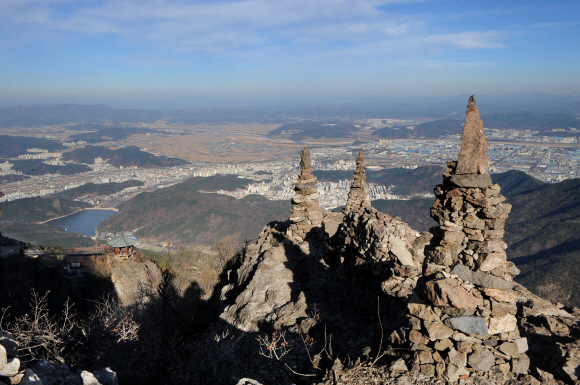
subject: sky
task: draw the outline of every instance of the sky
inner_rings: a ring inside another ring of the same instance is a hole
[[[580,91],[580,1],[528,1],[284,0],[225,0],[203,1],[129,0],[80,1],[64,0],[0,0],[0,105],[51,103],[108,104],[112,106],[173,107],[197,107],[258,103],[279,103],[386,96],[439,96],[465,94],[545,93],[557,95],[578,95]]]

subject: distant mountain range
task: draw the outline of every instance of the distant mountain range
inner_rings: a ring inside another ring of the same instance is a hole
[[[273,220],[286,220],[290,213],[290,201],[271,201],[261,196],[251,195],[239,200],[225,195],[210,193],[204,193],[199,191],[233,190],[247,186],[251,181],[229,175],[206,178],[194,178],[170,187],[151,192],[144,192],[119,206],[120,212],[104,220],[97,229],[102,232],[117,232],[138,230],[133,233],[137,236],[186,246],[203,245],[210,245],[215,241],[226,236],[233,236],[239,241],[256,238],[265,224]]]
[[[482,119],[486,128],[498,129],[502,130],[506,129],[529,130],[541,132],[537,135],[570,136],[578,136],[580,133],[562,132],[553,133],[552,129],[564,129],[573,128],[580,129],[580,119],[573,115],[565,113],[541,114],[537,114],[530,112],[518,112],[516,113],[498,113],[490,115],[483,115]],[[424,123],[416,126],[412,129],[408,129],[406,125],[394,126],[377,130],[372,134],[382,137],[391,139],[418,138],[437,138],[449,135],[455,135],[462,134],[463,120],[442,119]]]
[[[49,125],[78,124],[75,128],[80,130],[97,129],[91,124],[150,123],[163,119],[170,123],[193,124],[207,123],[211,124],[227,122],[246,123],[253,122],[286,124],[297,118],[315,120],[341,119],[390,118],[400,119],[411,118],[433,118],[444,119],[463,115],[468,94],[449,97],[415,97],[381,96],[335,99],[314,99],[286,105],[266,105],[247,107],[182,109],[171,111],[158,111],[142,109],[117,109],[102,105],[78,105],[74,104],[13,106],[0,108],[0,127],[11,127],[15,126],[28,127]],[[475,95],[484,115],[525,111],[531,111],[537,114],[565,113],[580,116],[580,95],[568,96],[534,93],[530,94]]]

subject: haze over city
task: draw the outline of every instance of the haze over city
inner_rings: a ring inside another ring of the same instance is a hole
[[[479,2],[457,1],[297,1],[235,0],[190,2],[182,1],[117,1],[5,0],[0,3],[0,105],[52,103],[106,104],[113,107],[182,108],[268,104],[328,103],[405,96],[451,96],[466,94],[546,93],[556,95],[577,95],[580,91],[580,78],[576,72],[580,56],[577,38],[580,34],[580,4],[575,1],[497,1]]]

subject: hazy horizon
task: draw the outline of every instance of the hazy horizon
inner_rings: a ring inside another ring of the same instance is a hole
[[[21,105],[51,103],[104,104],[119,108],[176,108],[354,102],[368,98],[453,97],[460,95],[490,95],[544,93],[563,96],[580,94],[580,77],[576,74],[580,53],[576,40],[580,32],[580,3],[569,1],[542,2],[534,1],[492,2],[357,0],[307,2],[299,0],[229,0],[196,2],[152,0],[148,1],[3,0],[0,4],[0,90],[0,105]]]

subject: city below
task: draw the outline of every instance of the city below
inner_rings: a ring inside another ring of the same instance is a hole
[[[253,180],[246,189],[233,191],[212,191],[240,198],[252,194],[258,194],[272,200],[289,200],[293,193],[293,186],[298,174],[298,148],[295,142],[292,148],[283,148],[287,154],[295,154],[294,161],[278,160],[276,155],[252,161],[204,162],[186,160],[187,164],[181,166],[148,168],[111,166],[106,159],[96,158],[93,164],[87,164],[91,171],[68,175],[52,174],[34,175],[27,179],[1,184],[0,189],[4,194],[0,202],[40,196],[44,197],[88,183],[100,184],[136,180],[143,182],[142,186],[129,187],[112,195],[98,196],[85,195],[76,199],[98,207],[114,207],[143,191],[167,187],[192,177],[207,177],[217,175],[232,175]],[[539,180],[552,183],[579,176],[580,148],[577,137],[537,136],[537,132],[526,130],[504,130],[488,129],[486,134],[490,142],[488,152],[491,173],[497,173],[512,170],[520,170]],[[319,143],[307,144],[312,148],[313,169],[323,171],[355,171],[355,155],[359,148],[363,148],[369,171],[396,168],[414,169],[418,167],[431,165],[442,166],[448,161],[456,158],[460,143],[460,135],[448,135],[444,139],[372,139],[355,142],[326,145]],[[0,176],[21,175],[21,171],[14,170],[12,161],[27,159],[37,159],[48,165],[64,165],[76,162],[61,160],[64,153],[87,146],[86,142],[63,141],[63,150],[51,151],[39,148],[30,148],[24,153],[0,163]],[[331,209],[345,205],[351,181],[346,178],[332,182],[319,182],[320,204],[324,209]],[[370,183],[371,199],[408,199],[413,197],[397,195],[392,192],[393,185],[379,185]],[[223,147],[228,151],[248,148],[248,143],[229,140],[208,146],[214,152]],[[123,148],[133,144],[133,140],[140,139],[139,135],[117,142],[116,147]],[[155,155],[160,155],[156,149],[141,147],[142,151]],[[272,147],[258,145],[257,147],[268,147],[266,151],[273,153]],[[366,122],[372,127],[374,122],[370,120]],[[427,192],[421,196],[431,195]]]

